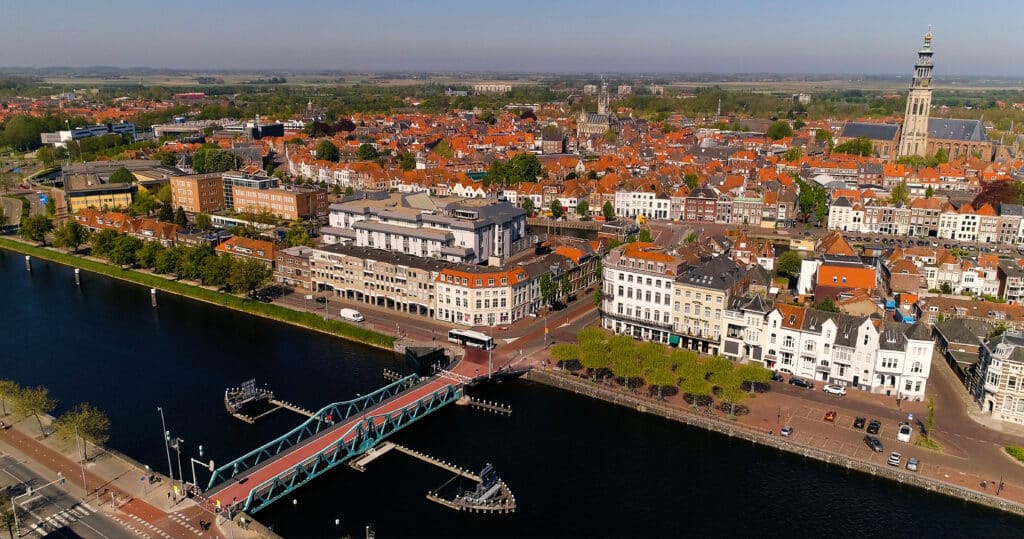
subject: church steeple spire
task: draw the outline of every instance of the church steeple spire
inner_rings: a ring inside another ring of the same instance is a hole
[[[927,154],[928,132],[928,119],[932,94],[932,72],[933,66],[932,33],[929,25],[929,30],[924,36],[924,42],[918,53],[918,59],[915,65],[915,71],[910,85],[898,156]]]

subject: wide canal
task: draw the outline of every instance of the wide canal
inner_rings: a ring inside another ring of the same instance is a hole
[[[446,473],[394,452],[372,463],[366,473],[340,467],[255,516],[286,537],[362,536],[365,526],[372,523],[379,537],[489,537],[834,536],[1021,536],[1024,520],[961,502],[805,460],[524,381],[473,390],[473,395],[510,404],[515,412],[506,418],[452,405],[393,437],[396,442],[472,469],[492,462],[516,495],[519,508],[514,515],[489,516],[457,513],[424,499],[425,493],[448,480]],[[163,406],[172,435],[183,439],[185,465],[201,443],[205,457],[224,462],[298,424],[300,416],[282,410],[253,426],[228,417],[221,403],[224,389],[251,377],[266,383],[282,398],[311,409],[380,387],[382,368],[405,370],[400,357],[333,338],[162,293],[153,309],[147,289],[82,272],[82,287],[75,286],[71,268],[36,260],[28,273],[22,255],[0,250],[0,378],[11,378],[24,385],[46,385],[60,402],[57,414],[83,400],[105,410],[113,423],[109,445],[166,474],[158,406]]]

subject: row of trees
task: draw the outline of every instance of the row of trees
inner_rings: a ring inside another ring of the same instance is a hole
[[[50,396],[48,388],[43,386],[29,387],[22,387],[13,380],[0,380],[0,405],[4,416],[12,414],[17,418],[34,417],[43,435],[48,437],[49,433],[43,424],[42,417],[51,413],[57,406],[57,400]],[[101,446],[109,440],[110,422],[105,413],[87,403],[79,403],[57,418],[53,425],[57,434],[62,438],[76,438]],[[88,458],[86,443],[83,443],[83,460]]]
[[[720,355],[702,361],[694,350],[676,349],[669,352],[663,344],[648,342],[638,343],[632,338],[622,335],[611,336],[596,327],[587,327],[577,334],[577,344],[556,344],[551,349],[551,355],[564,368],[571,371],[586,369],[590,378],[596,380],[611,377],[628,389],[634,390],[646,384],[649,394],[661,397],[681,391],[686,401],[695,407],[711,405],[714,395],[730,407],[730,414],[735,415],[737,406],[746,400],[757,385],[767,384],[771,378],[771,371],[756,364],[737,365]]]

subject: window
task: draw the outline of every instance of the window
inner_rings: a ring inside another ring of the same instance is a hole
[[[475,285],[478,287],[482,286],[482,279],[476,279],[475,281]]]
[[[783,342],[783,346],[788,347],[793,347],[794,345],[794,340],[792,336],[785,336]]]
[[[920,362],[914,362],[912,365],[911,372],[914,373],[918,373],[922,372],[922,363]]]
[[[809,341],[805,343],[805,351],[810,352],[814,352],[816,348],[815,344],[813,341]]]
[[[910,391],[912,390],[912,381],[908,380],[907,379],[905,386],[905,390],[909,392]]]

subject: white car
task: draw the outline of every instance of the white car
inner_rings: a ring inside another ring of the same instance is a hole
[[[910,425],[906,423],[902,423],[899,427],[897,435],[897,441],[909,443],[911,441],[912,429]]]
[[[846,391],[845,387],[837,385],[824,385],[823,391],[830,394],[837,395],[845,396],[847,392]]]
[[[889,457],[887,461],[889,465],[898,467],[901,464],[902,456],[899,452],[892,452]]]

